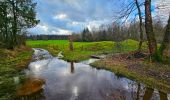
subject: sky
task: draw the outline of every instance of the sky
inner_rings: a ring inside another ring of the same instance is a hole
[[[122,5],[119,4],[122,3],[126,5],[127,4],[131,1],[129,0],[118,0],[122,2],[119,2],[118,4],[117,0],[35,0],[36,3],[37,1],[36,13],[37,11],[37,19],[41,20],[40,21],[40,23],[35,27],[29,30],[31,33],[36,34],[45,34],[50,35],[48,34],[57,35],[67,35],[73,33],[77,33],[81,32],[84,28],[88,27],[91,31],[93,28],[97,28],[101,25],[104,24],[109,24],[113,22],[114,21],[115,11],[119,11],[122,7],[123,9]],[[161,4],[158,2],[162,0],[155,0],[153,4],[156,5]],[[169,2],[170,0],[163,0],[161,1]],[[136,13],[137,12],[134,12],[134,16]],[[156,11],[159,12],[160,10]]]
[[[155,11],[157,16],[161,17],[162,20],[166,23],[167,23],[168,17],[170,13],[170,0],[155,0],[154,4],[155,4],[157,9]]]

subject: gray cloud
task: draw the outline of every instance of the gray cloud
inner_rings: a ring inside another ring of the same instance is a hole
[[[64,30],[70,32],[79,32],[88,26],[89,27],[96,27],[100,25],[98,24],[102,24],[111,22],[113,11],[113,1],[115,0],[36,0],[37,4],[37,18],[41,20],[40,24],[36,27],[30,30],[33,32],[37,34],[43,33],[44,34],[50,34],[54,33],[54,31],[58,34],[57,32],[64,32],[60,30]],[[93,25],[88,25],[91,24]]]

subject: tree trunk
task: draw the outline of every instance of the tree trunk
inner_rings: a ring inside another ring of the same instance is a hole
[[[70,51],[73,51],[74,50],[73,43],[73,38],[71,34],[69,37],[69,47]]]
[[[161,55],[166,58],[168,58],[166,57],[170,58],[170,14],[169,17],[168,24],[167,24],[165,33],[164,38],[162,44],[160,48]]]
[[[145,26],[146,32],[148,43],[148,45],[151,57],[152,57],[152,61],[153,59],[153,57],[157,55],[157,45],[154,32],[153,31],[152,21],[151,6],[151,0],[145,0]]]
[[[7,11],[7,7],[6,7],[4,12],[5,18],[5,38],[4,38],[7,45],[8,47],[8,40],[9,42],[8,33],[8,20]]]
[[[143,34],[142,23],[142,19],[141,10],[139,5],[138,0],[135,0],[135,3],[138,11],[138,15],[140,23],[139,22],[140,32],[140,40],[138,50],[140,51],[142,47],[143,41]]]
[[[17,16],[16,5],[17,5],[14,0],[12,2],[13,16],[13,20],[12,33],[12,37],[13,35],[12,40],[13,43],[11,44],[14,48],[17,44],[17,39],[16,41],[17,35]]]

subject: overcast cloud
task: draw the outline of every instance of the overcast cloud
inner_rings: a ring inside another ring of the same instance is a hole
[[[121,9],[121,7],[117,2],[117,0],[35,0],[37,3],[37,10],[36,8],[37,14],[37,20],[38,18],[41,22],[34,28],[29,31],[35,34],[69,34],[73,32],[77,32],[76,33],[81,31],[86,27],[88,27],[90,29],[94,27],[98,27],[102,24],[107,24],[112,23],[114,19],[113,20],[114,11],[117,10]],[[161,0],[155,0],[156,2],[154,2],[155,5],[159,4],[159,1]],[[131,1],[127,0],[123,0],[123,1],[125,4]],[[164,0],[162,1],[169,2],[170,2],[170,0]]]
[[[113,14],[113,0],[36,0],[37,4],[37,18],[41,21],[40,24],[35,27],[36,28],[31,29],[31,33],[32,32],[36,34],[69,34],[72,32],[78,32],[82,31],[85,27],[91,28],[100,26],[102,24],[106,23],[110,23],[112,19]]]

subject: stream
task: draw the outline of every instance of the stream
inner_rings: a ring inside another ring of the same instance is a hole
[[[19,89],[16,94],[17,94],[17,100],[170,100],[170,94],[168,93],[163,93],[156,89],[152,89],[145,87],[145,85],[141,83],[138,83],[134,81],[124,77],[118,76],[111,72],[105,70],[101,70],[94,68],[92,68],[89,64],[99,59],[91,59],[81,62],[77,63],[71,62],[67,62],[58,58],[59,57],[54,57],[47,51],[43,49],[37,49],[39,48],[35,49],[34,50],[33,61],[30,63],[28,69],[24,70],[25,75],[26,73],[27,79]]]

